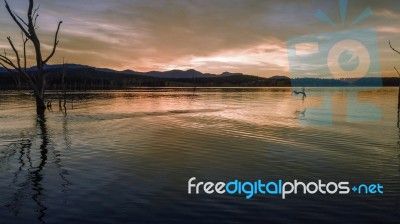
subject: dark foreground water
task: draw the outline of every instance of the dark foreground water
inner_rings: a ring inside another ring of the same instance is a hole
[[[68,102],[67,114],[60,112],[57,104],[53,102],[53,112],[47,112],[45,117],[39,118],[34,115],[33,99],[17,92],[0,92],[0,223],[253,223],[261,221],[297,222],[301,221],[342,222],[400,222],[400,208],[399,130],[397,126],[397,88],[386,88],[378,90],[348,89],[307,89],[308,97],[305,101],[292,97],[290,89],[266,88],[262,89],[222,89],[174,90],[162,89],[119,92],[97,92],[75,93],[74,110]],[[384,195],[359,195],[352,193],[345,195],[290,195],[284,200],[278,195],[257,195],[248,200],[242,195],[187,195],[187,183],[190,177],[197,177],[197,181],[229,181],[237,179],[243,181],[267,180],[302,181],[348,181],[354,184],[365,184],[379,183],[384,186]],[[317,112],[311,108],[324,105],[325,99],[316,97],[326,93],[333,94],[330,101],[333,107]],[[354,109],[355,102],[345,96],[357,94],[358,101],[371,104],[376,107]]]

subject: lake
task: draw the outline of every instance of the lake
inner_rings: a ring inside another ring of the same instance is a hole
[[[134,89],[127,91],[99,91],[74,93],[74,103],[67,102],[67,113],[59,110],[57,103],[53,102],[53,111],[47,111],[45,117],[36,117],[33,98],[17,92],[0,91],[0,213],[2,222],[9,223],[234,223],[250,223],[258,221],[292,222],[298,221],[341,222],[400,222],[400,168],[399,133],[397,111],[397,88],[368,89],[364,88],[306,88],[307,96],[305,100],[292,96],[290,88],[238,88],[160,89]],[[277,195],[257,195],[247,200],[244,195],[188,194],[188,180],[195,176],[198,181],[229,181],[237,179],[243,181],[267,180],[336,181],[348,181],[355,184],[368,184],[379,183],[384,186],[384,195],[340,195],[302,194],[290,195],[284,200]],[[364,106],[354,107],[360,101]]]

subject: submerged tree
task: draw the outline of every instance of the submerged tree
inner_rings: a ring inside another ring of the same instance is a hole
[[[399,83],[398,98],[398,107],[397,116],[398,120],[397,123],[397,127],[400,128],[400,73],[394,65],[394,68],[397,73],[399,77],[399,81],[398,85]],[[399,51],[392,46],[390,41],[389,40],[389,45],[392,50],[397,53],[400,54],[400,51]]]
[[[43,114],[46,108],[44,96],[46,83],[46,73],[44,67],[54,55],[58,44],[59,43],[58,36],[59,31],[62,21],[59,22],[57,28],[54,39],[54,44],[51,52],[47,57],[43,57],[43,53],[41,47],[41,43],[36,31],[38,27],[36,23],[37,22],[39,6],[34,8],[34,0],[29,0],[29,6],[26,21],[21,17],[12,11],[7,1],[5,0],[5,7],[12,18],[21,31],[22,41],[22,54],[20,54],[10,36],[7,37],[8,42],[14,53],[14,55],[11,59],[7,54],[5,50],[3,54],[0,54],[0,65],[10,72],[25,78],[29,84],[35,97],[36,101],[37,114]],[[33,44],[36,60],[36,67],[35,71],[27,71],[27,44],[29,41]]]

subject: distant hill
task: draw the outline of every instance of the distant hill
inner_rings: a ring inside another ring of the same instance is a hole
[[[214,74],[202,73],[193,69],[191,69],[189,70],[184,71],[180,70],[173,70],[162,72],[158,71],[154,71],[141,73],[136,73],[138,74],[146,76],[161,78],[198,78],[211,77],[215,77],[216,75]]]
[[[237,75],[245,75],[241,73],[232,73],[226,72],[219,74],[203,73],[193,69],[190,69],[185,71],[184,70],[180,70],[160,71],[141,72],[137,72],[130,70],[126,70],[121,72],[127,74],[136,74],[153,77],[162,78],[174,78],[178,79],[187,78],[206,78],[221,77]]]
[[[309,78],[291,79],[285,76],[279,75],[268,78],[248,75],[240,73],[236,73],[224,72],[220,74],[216,74],[204,73],[191,69],[185,71],[181,70],[138,72],[132,70],[118,71],[106,68],[97,68],[89,66],[76,64],[66,64],[65,67],[66,77],[65,75],[66,88],[70,90],[85,90],[108,89],[122,89],[136,87],[288,87],[292,86],[297,87],[304,87],[341,86],[399,86],[399,78],[383,78],[345,79],[331,79]],[[7,70],[0,68],[0,89],[29,89],[28,84],[19,76],[9,74]],[[49,72],[47,83],[48,88],[56,90],[62,89],[62,84],[63,65],[48,65],[45,67]],[[29,68],[27,72],[35,72],[35,68]]]
[[[224,72],[220,74],[203,73],[193,69],[185,70],[176,70],[178,69],[167,71],[160,71],[140,72],[131,70],[117,71],[112,69],[104,68],[98,68],[85,65],[73,64],[67,64],[65,65],[68,70],[83,69],[92,69],[98,71],[111,73],[128,74],[133,74],[161,78],[172,78],[176,79],[189,78],[194,78],[221,77],[237,75],[245,75],[241,73],[236,73]],[[46,65],[45,68],[49,70],[62,69],[63,65],[58,64],[54,65]],[[33,67],[28,69],[28,70],[32,71],[36,68]],[[0,70],[0,72],[6,72],[6,70]]]
[[[84,65],[70,64],[65,64],[65,70],[66,74],[65,79],[67,89],[75,90],[106,89],[121,89],[135,87],[228,87],[237,87],[241,86],[245,87],[264,86],[290,86],[290,79],[286,77],[272,78],[266,78],[255,76],[247,75],[240,73],[233,73],[225,72],[221,74],[217,74],[203,73],[192,69],[184,71],[180,70],[174,70],[161,72],[157,71],[145,72],[136,72],[131,70],[117,71],[110,69],[93,67]],[[49,72],[47,83],[48,89],[62,89],[62,84],[63,65],[49,65],[45,67]],[[3,73],[0,77],[0,89],[14,89],[18,88],[27,89],[30,87],[23,80],[14,75],[8,74],[8,71],[0,71]],[[35,68],[29,68],[27,72],[35,72]]]

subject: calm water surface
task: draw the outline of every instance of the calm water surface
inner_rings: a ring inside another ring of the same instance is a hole
[[[305,101],[291,96],[291,90],[283,88],[262,88],[258,89],[199,89],[195,91],[178,89],[163,89],[108,92],[75,93],[74,108],[68,103],[67,114],[60,112],[57,105],[53,102],[53,110],[40,119],[35,114],[33,99],[17,92],[0,92],[0,219],[6,223],[228,223],[249,223],[261,220],[285,222],[317,220],[321,222],[400,222],[399,130],[397,126],[397,88],[386,88],[378,90],[324,88],[307,89],[308,97]],[[344,195],[291,195],[283,201],[279,196],[266,196],[258,195],[247,201],[243,195],[187,195],[187,181],[191,176],[203,181],[229,181],[237,179],[244,181],[262,180],[309,181],[349,181],[356,184],[367,183],[381,183],[384,187],[384,195],[358,196],[354,194]],[[359,102],[374,104],[381,115],[369,121],[355,120],[348,116],[348,110],[353,104],[346,96],[357,93]],[[332,93],[332,126],[304,126],[325,117],[329,111],[314,114],[311,108],[322,106],[321,93]]]

